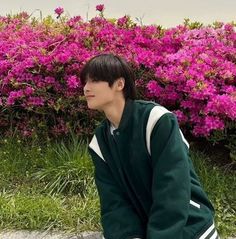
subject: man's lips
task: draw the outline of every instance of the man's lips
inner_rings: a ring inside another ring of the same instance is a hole
[[[88,98],[92,98],[96,96],[92,95],[87,95],[84,97]]]

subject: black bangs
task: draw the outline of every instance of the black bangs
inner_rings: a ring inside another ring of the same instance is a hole
[[[85,85],[88,79],[92,81],[103,81],[108,82],[109,86],[111,87],[115,81],[119,78],[124,78],[125,82],[125,86],[124,91],[125,98],[134,98],[136,95],[134,79],[134,75],[132,69],[124,59],[116,55],[110,54],[102,54],[96,56],[92,58],[87,62],[83,68],[80,73],[80,79],[82,84]]]
[[[115,80],[126,75],[125,71],[122,66],[122,64],[118,56],[115,56],[111,54],[102,54],[104,55],[99,55],[94,57],[90,59],[81,72],[81,76],[80,76],[82,84],[85,84],[88,79],[89,79],[93,81],[104,81],[108,82],[110,86],[114,83]]]

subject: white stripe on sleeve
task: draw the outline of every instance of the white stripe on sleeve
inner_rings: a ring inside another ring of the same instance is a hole
[[[202,236],[198,238],[200,239],[206,239],[208,235],[212,232],[213,229],[214,231],[215,225],[214,227],[214,223],[202,234]]]
[[[180,133],[183,141],[186,145],[189,149],[189,144],[185,138],[181,130],[180,129]]]
[[[217,237],[217,231],[213,232],[215,233],[209,238],[212,239],[216,239]]]

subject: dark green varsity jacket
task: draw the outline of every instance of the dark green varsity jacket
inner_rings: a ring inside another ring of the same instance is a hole
[[[101,209],[101,220],[105,239],[129,239],[133,238],[152,239],[195,239],[218,238],[213,219],[214,210],[202,188],[194,171],[189,155],[188,144],[179,128],[176,117],[163,107],[152,102],[127,100],[119,127],[111,134],[109,121],[105,119],[96,130],[95,134],[89,146],[89,150],[95,166],[95,179],[100,199]]]

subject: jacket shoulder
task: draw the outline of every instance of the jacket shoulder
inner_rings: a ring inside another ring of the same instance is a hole
[[[139,100],[135,100],[135,104],[138,105],[143,106],[141,105],[146,106],[148,106],[153,107],[159,105],[158,103],[157,105],[157,103],[153,101]]]
[[[160,116],[166,113],[171,113],[171,112],[161,105],[153,101],[137,100],[135,101],[135,105],[138,111],[141,111],[146,114],[150,117],[150,114],[155,116],[153,117],[155,118],[160,118]]]

